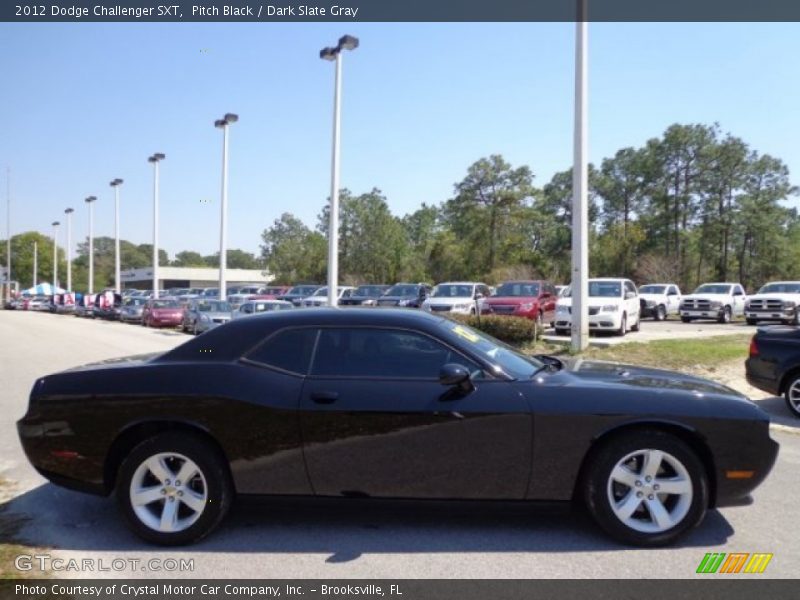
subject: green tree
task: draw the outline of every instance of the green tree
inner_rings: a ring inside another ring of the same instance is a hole
[[[297,218],[289,213],[284,213],[280,218],[275,220],[272,226],[262,233],[262,257],[276,284],[290,284],[300,282],[320,282],[325,280],[327,269],[326,261],[327,249],[325,239],[320,233],[312,231]]]
[[[172,263],[173,266],[182,267],[204,267],[208,266],[203,256],[199,252],[185,250],[177,253]]]
[[[40,233],[31,231],[12,236],[11,241],[12,267],[11,279],[20,283],[20,291],[29,288],[33,285],[34,273],[34,242],[37,246],[36,277],[37,283],[53,283],[53,238]],[[64,247],[57,247],[58,257],[58,285],[65,288],[67,283],[67,273]],[[0,240],[0,262],[4,267],[7,263],[7,240]]]

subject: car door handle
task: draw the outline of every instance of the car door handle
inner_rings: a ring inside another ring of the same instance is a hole
[[[314,403],[321,404],[331,404],[335,402],[338,398],[338,393],[331,391],[321,391],[319,392],[314,392],[311,394],[311,398]]]

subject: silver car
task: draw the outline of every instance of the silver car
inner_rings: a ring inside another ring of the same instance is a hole
[[[130,297],[123,301],[119,316],[121,322],[134,323],[141,323],[143,310],[148,301],[143,297]]]
[[[250,300],[243,303],[237,310],[233,311],[232,316],[235,319],[271,311],[288,310],[295,308],[292,302],[280,300]]]
[[[301,307],[313,307],[328,306],[328,294],[327,287],[322,287],[317,290],[310,296],[302,300]],[[337,296],[338,300],[350,297],[356,288],[348,286],[339,286],[337,290]]]
[[[183,330],[197,335],[218,326],[228,322],[231,318],[231,308],[228,302],[211,299],[209,300],[200,298],[191,300],[185,310],[182,325]]]

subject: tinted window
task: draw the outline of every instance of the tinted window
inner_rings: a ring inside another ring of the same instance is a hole
[[[280,332],[272,336],[264,343],[245,357],[248,359],[266,365],[299,374],[306,374],[316,338],[316,329],[304,328],[306,329],[291,329]]]
[[[473,297],[474,291],[474,286],[467,284],[443,284],[435,286],[432,296],[436,298],[447,297],[464,297],[469,298]]]
[[[419,294],[420,290],[419,286],[413,285],[396,285],[392,287],[387,291],[385,295],[390,296],[416,296]]]
[[[444,364],[453,363],[464,365],[472,372],[480,369],[476,364],[442,344],[426,336],[409,331],[372,329],[322,329],[312,369],[313,376],[409,378],[438,379],[440,369]]]
[[[658,285],[645,285],[640,288],[640,292],[643,294],[663,294],[666,286]]]

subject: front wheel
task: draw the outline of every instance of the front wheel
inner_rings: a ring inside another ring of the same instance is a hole
[[[787,385],[784,394],[787,406],[793,416],[800,418],[800,373],[795,373]]]
[[[624,313],[622,314],[620,327],[617,331],[617,335],[621,336],[625,336],[627,331],[627,315]]]
[[[213,447],[197,436],[185,433],[167,432],[145,440],[135,447],[122,463],[116,487],[117,500],[128,524],[135,533],[147,541],[162,545],[181,545],[195,542],[207,535],[222,521],[232,502],[233,487],[226,463]]]
[[[725,324],[730,323],[732,318],[731,311],[731,307],[725,306],[718,320],[719,323]]]
[[[614,538],[624,543],[648,547],[665,545],[671,543],[701,522],[708,506],[708,484],[704,467],[692,449],[678,438],[660,431],[641,431],[614,438],[597,449],[586,466],[583,491],[586,504],[596,523]]]
[[[666,309],[663,305],[659,305],[656,309],[655,318],[656,321],[662,321],[666,320],[667,316]]]

